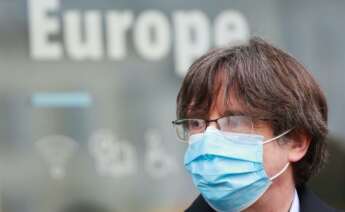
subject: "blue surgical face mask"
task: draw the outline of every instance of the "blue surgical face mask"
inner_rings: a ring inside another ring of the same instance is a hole
[[[263,144],[278,139],[290,131],[290,130],[274,138],[264,141],[264,137],[260,135],[222,132],[209,126],[204,133],[200,134],[192,135],[189,140],[189,145],[184,157],[184,165],[191,175],[194,184],[211,207],[217,211],[231,212],[234,211],[240,211],[247,208],[259,199],[272,183],[272,180],[281,175],[288,168],[289,162],[276,174],[272,177],[268,177],[264,169],[263,162]]]

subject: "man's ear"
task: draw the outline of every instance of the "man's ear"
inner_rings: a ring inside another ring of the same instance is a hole
[[[291,133],[291,135],[289,137],[290,140],[288,144],[289,148],[288,153],[288,158],[289,162],[296,162],[302,159],[307,152],[311,141],[311,137],[304,131],[306,130],[293,130]]]

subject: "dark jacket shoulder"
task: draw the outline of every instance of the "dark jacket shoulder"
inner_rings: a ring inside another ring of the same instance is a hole
[[[296,188],[298,194],[300,205],[300,212],[336,212],[339,211],[335,209],[330,207],[316,196],[314,193],[309,190],[306,186],[303,185]],[[199,195],[188,209],[184,210],[187,212],[211,212],[216,211],[210,207],[201,195]]]
[[[190,206],[190,207],[185,210],[185,212],[209,212],[216,211],[212,209],[204,199],[202,196],[203,195],[199,195],[193,202]]]
[[[296,189],[298,194],[300,205],[300,212],[340,212],[340,210],[335,209],[327,205],[326,203],[319,199],[320,198],[311,191],[304,185],[300,186],[299,185]]]

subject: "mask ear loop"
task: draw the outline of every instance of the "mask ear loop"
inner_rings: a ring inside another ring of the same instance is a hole
[[[281,174],[285,172],[288,167],[290,163],[288,162],[283,168],[283,169],[278,172],[278,173],[268,179],[273,180],[280,176]]]
[[[268,179],[272,180],[271,181],[275,179],[281,175],[283,173],[284,173],[290,164],[289,161],[280,171]],[[265,144],[273,141],[282,137],[292,131],[292,129],[290,129],[281,134],[277,136],[267,140],[262,143]]]
[[[273,141],[282,137],[292,131],[292,129],[290,129],[277,136],[267,140],[262,143],[265,144]]]

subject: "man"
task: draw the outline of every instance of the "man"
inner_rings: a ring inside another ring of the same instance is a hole
[[[185,167],[192,176],[193,182],[201,194],[186,211],[256,211],[271,212],[281,211],[300,212],[335,211],[320,200],[304,186],[310,177],[318,172],[324,161],[326,153],[325,138],[327,134],[327,104],[324,95],[319,86],[310,74],[296,59],[279,49],[258,38],[253,38],[246,44],[233,47],[218,48],[210,51],[195,61],[190,68],[183,82],[177,98],[177,120],[173,121],[180,139],[189,143],[184,160]]]

